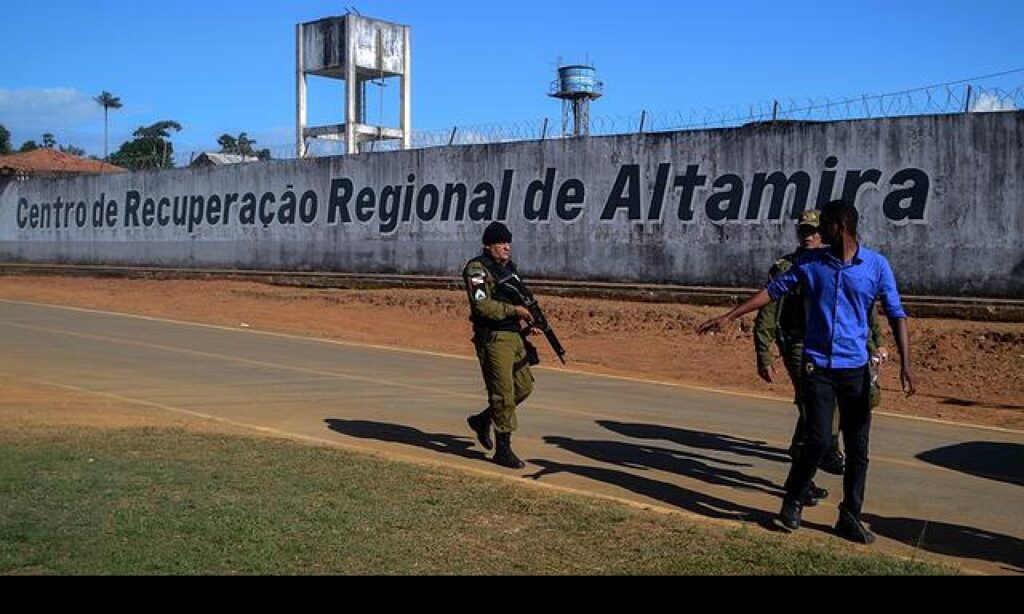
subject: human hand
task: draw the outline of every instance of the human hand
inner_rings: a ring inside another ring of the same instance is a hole
[[[903,366],[901,370],[901,385],[903,391],[907,397],[913,396],[916,392],[916,389],[911,371],[908,366]]]
[[[702,323],[696,328],[696,332],[698,335],[702,335],[715,332],[720,331],[722,327],[728,320],[726,316],[721,316],[706,321]]]
[[[765,365],[758,363],[758,374],[761,379],[768,383],[774,383],[774,377],[776,373],[776,369],[772,363]]]
[[[525,307],[517,304],[514,308],[517,317],[527,322],[532,322],[532,316],[529,310]]]

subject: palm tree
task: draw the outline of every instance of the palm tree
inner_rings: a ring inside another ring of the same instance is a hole
[[[246,132],[241,132],[238,137],[237,142],[238,153],[244,156],[254,156],[255,153],[252,146],[256,144],[256,141],[249,138]]]
[[[104,143],[104,161],[108,160],[108,113],[109,109],[120,109],[123,105],[119,98],[104,90],[100,95],[93,99],[104,108],[105,120]]]

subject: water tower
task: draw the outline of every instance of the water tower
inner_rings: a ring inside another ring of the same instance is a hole
[[[344,16],[327,18],[297,25],[296,43],[297,111],[296,124],[298,157],[305,157],[307,150],[307,139],[345,140],[347,154],[358,153],[366,143],[389,140],[400,140],[403,149],[411,148],[411,98],[410,27],[365,17],[351,13]],[[345,81],[345,123],[322,126],[307,126],[307,74]],[[389,78],[400,78],[399,128],[367,125],[365,85],[370,81],[381,85]]]
[[[597,79],[596,69],[592,66],[582,65],[567,65],[558,68],[558,79],[552,83],[550,97],[562,99],[562,137],[569,136],[569,123],[571,114],[573,129],[571,134],[575,137],[589,136],[590,131],[589,108],[591,100],[595,100],[603,94],[603,83]]]

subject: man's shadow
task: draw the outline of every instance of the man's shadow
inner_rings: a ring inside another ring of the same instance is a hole
[[[486,459],[484,452],[474,449],[474,441],[464,437],[459,437],[444,433],[427,433],[410,426],[379,422],[358,420],[346,420],[329,418],[324,420],[330,430],[352,437],[398,443],[422,448],[436,452],[453,455],[472,460]]]
[[[788,464],[791,460],[786,450],[767,445],[765,441],[753,440],[725,434],[709,433],[659,425],[630,423],[605,420],[599,420],[599,425],[613,432],[636,439],[660,440],[667,441],[689,448],[709,450]]]
[[[917,458],[926,462],[972,475],[1020,486],[1024,486],[1024,445],[1013,443],[976,441],[961,443],[931,450],[918,454]]]
[[[722,461],[684,451],[640,444],[634,444],[616,441],[583,440],[554,436],[543,437],[546,443],[597,462],[625,468],[657,470],[693,478],[712,484],[781,495],[781,487],[766,479],[748,475],[734,468],[739,464],[728,461]]]
[[[689,489],[673,484],[647,478],[623,471],[587,465],[568,464],[542,459],[531,459],[530,463],[542,469],[525,477],[540,480],[546,476],[561,473],[573,474],[595,481],[611,484],[651,499],[659,501],[673,507],[711,518],[734,520],[755,523],[769,531],[782,532],[782,528],[776,524],[774,514]],[[803,526],[827,531],[828,527],[805,522]]]
[[[1014,537],[965,526],[917,519],[889,517],[865,513],[864,518],[874,532],[911,546],[935,553],[973,559],[985,560],[1005,565],[1008,570],[1024,575],[1024,540]]]

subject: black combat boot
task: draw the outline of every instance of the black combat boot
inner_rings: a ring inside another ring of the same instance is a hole
[[[810,486],[805,490],[802,496],[799,500],[803,507],[814,507],[818,505],[820,500],[826,498],[829,494],[827,490],[822,488],[819,488],[812,482]]]
[[[818,486],[812,481],[808,489],[807,494],[815,499],[819,500],[828,499],[830,492],[826,489]]]
[[[513,469],[521,469],[525,467],[525,463],[515,455],[511,447],[511,433],[496,433],[496,440],[497,448],[492,461],[501,466]]]
[[[478,414],[470,416],[467,420],[469,427],[474,431],[481,446],[490,452],[494,447],[494,443],[491,434],[491,424],[490,409],[488,408]]]
[[[835,526],[835,530],[836,534],[843,538],[856,543],[865,544],[872,544],[875,540],[875,535],[863,525],[859,517],[850,512],[841,504],[839,507],[839,517]]]
[[[803,507],[802,503],[787,496],[783,500],[782,507],[779,515],[779,519],[784,528],[790,531],[795,531],[800,527],[802,520],[802,513]]]

